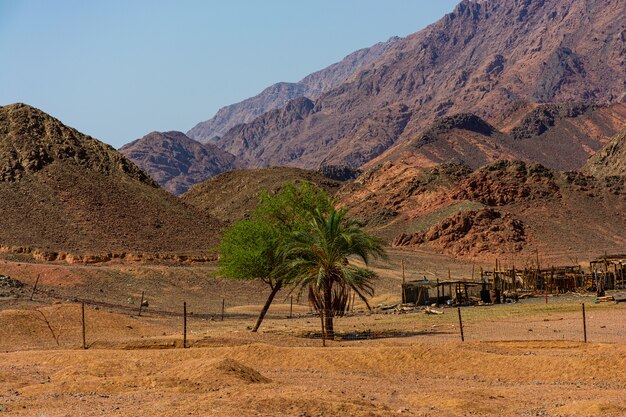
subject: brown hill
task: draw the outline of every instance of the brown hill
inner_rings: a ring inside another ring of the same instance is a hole
[[[578,170],[592,154],[603,147],[612,135],[622,127],[626,120],[626,103],[602,106],[581,104],[542,104],[520,103],[515,106],[493,125],[472,114],[456,114],[439,119],[423,132],[407,142],[396,146],[364,165],[366,169],[387,161],[401,160],[418,166],[429,167],[448,162],[462,163],[474,169],[501,159],[537,162],[547,167],[560,170]]]
[[[360,49],[346,56],[343,60],[311,74],[296,83],[281,82],[267,88],[259,94],[235,104],[221,108],[214,117],[206,121],[199,123],[186,133],[189,137],[204,143],[217,139],[222,136],[230,129],[239,124],[250,122],[262,114],[282,107],[295,98],[302,97],[315,98],[346,80],[357,71],[367,66],[382,55],[394,44],[400,40],[396,36],[387,41],[378,43],[368,48]]]
[[[3,250],[24,250],[46,260],[90,261],[105,260],[115,257],[137,258],[143,256],[158,257],[179,255],[205,257],[209,255],[208,251],[216,242],[215,235],[222,223],[200,214],[161,188],[141,170],[110,146],[66,126],[58,120],[35,108],[22,104],[0,107],[0,209],[2,216],[0,223],[0,244]]]
[[[224,173],[216,176],[203,183],[195,185],[180,198],[187,204],[195,207],[199,210],[228,223],[242,219],[251,213],[257,205],[259,193],[263,191],[275,192],[280,189],[283,184],[290,182],[298,183],[304,181],[313,183],[333,194],[339,189],[341,183],[326,177],[317,172],[304,170],[296,168],[274,167],[275,168],[236,170]]]
[[[234,169],[238,166],[233,155],[223,151],[213,144],[202,144],[189,138],[181,132],[173,131],[169,132],[153,132],[122,147],[119,151],[158,182],[163,188],[177,195],[186,192],[192,185],[206,180],[213,176],[225,171]]]
[[[618,134],[600,151],[590,158],[581,171],[588,175],[592,175],[597,177],[618,176],[626,177],[626,127]]]
[[[369,66],[315,100],[311,111],[301,118],[294,118],[286,125],[252,121],[249,127],[227,132],[218,143],[220,147],[258,166],[283,165],[313,168],[326,164],[359,166],[382,153],[394,144],[409,142],[438,118],[454,114],[471,112],[495,126],[503,111],[518,102],[575,102],[612,103],[624,101],[625,63],[623,23],[626,19],[626,11],[621,0],[562,0],[542,1],[488,0],[477,2],[464,0],[451,13],[425,29],[393,44],[388,51]],[[246,149],[239,146],[252,136],[258,146]],[[557,150],[549,148],[544,158],[551,158]],[[567,146],[567,137],[563,137],[558,150]]]
[[[462,165],[449,164],[428,168],[419,168],[403,162],[387,162],[365,173],[339,191],[337,199],[350,208],[352,214],[363,219],[369,228],[397,246],[426,246],[463,256],[489,256],[499,254],[530,256],[536,248],[545,253],[560,254],[567,259],[567,254],[596,256],[604,251],[620,251],[626,243],[623,232],[626,228],[626,183],[619,177],[600,179],[573,172],[565,173],[548,169],[538,164],[529,164],[519,161],[499,161],[474,171]]]

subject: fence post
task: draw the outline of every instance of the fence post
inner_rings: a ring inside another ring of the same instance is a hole
[[[85,313],[85,302],[81,303],[82,326],[82,345],[83,349],[87,349],[86,344],[86,332]]]
[[[224,321],[225,302],[225,301],[224,297],[222,300],[221,315],[221,321]]]
[[[582,303],[582,309],[583,323],[584,341],[586,344],[587,340],[586,321],[585,306],[585,305],[586,304]]]
[[[292,318],[293,310],[293,294],[290,298],[290,311],[289,318]]]
[[[184,317],[183,324],[183,348],[185,349],[187,346],[187,307],[186,302],[184,302],[183,309],[183,319]]]
[[[140,304],[138,316],[141,316],[142,310],[144,299],[144,295],[145,291],[142,291],[141,295],[141,299]]]
[[[462,321],[461,310],[459,306],[458,309],[457,307],[459,320],[461,339],[463,343],[464,341],[464,336],[463,325]]]
[[[40,274],[37,275],[36,281],[32,290],[31,297],[30,296],[30,301],[32,301],[40,278]]]

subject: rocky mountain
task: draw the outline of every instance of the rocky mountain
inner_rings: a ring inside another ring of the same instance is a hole
[[[201,214],[158,186],[147,174],[110,146],[65,125],[58,120],[35,108],[22,104],[13,104],[0,108],[0,250],[27,253],[43,260],[65,260],[71,262],[93,262],[114,259],[146,259],[171,258],[179,260],[190,258],[204,259],[211,256],[207,250],[214,246],[222,223],[213,218]]]
[[[626,244],[626,183],[623,177],[594,178],[578,173],[552,170],[537,164],[518,161],[498,161],[474,170],[459,164],[444,164],[428,168],[421,168],[399,161],[384,163],[364,173],[353,182],[343,186],[335,197],[349,209],[352,215],[364,220],[368,228],[395,246],[410,248],[429,248],[459,256],[486,258],[504,254],[517,256],[517,266],[522,266],[538,250],[544,255],[568,261],[568,256],[596,256],[604,251],[619,252]]]
[[[549,168],[561,170],[579,170],[591,155],[603,147],[612,135],[619,131],[626,121],[626,104],[621,103],[603,106],[575,103],[557,104],[518,103],[492,125],[474,114],[468,113],[446,116],[437,120],[417,136],[392,148],[365,164],[363,168],[370,168],[382,162],[401,160],[424,168],[450,162],[465,164],[474,169],[501,159],[522,160],[539,163]]]
[[[314,98],[347,80],[357,71],[364,68],[384,54],[400,39],[394,36],[385,42],[378,43],[368,48],[358,50],[350,54],[340,61],[307,76],[298,82],[294,83],[284,82],[277,83],[267,88],[257,95],[237,103],[221,108],[213,118],[199,123],[186,133],[189,137],[204,143],[216,140],[233,127],[242,123],[247,123],[266,112],[281,108],[291,100],[300,97]]]
[[[625,87],[626,79],[626,11],[621,0],[464,0],[449,14],[423,30],[393,43],[384,54],[340,84],[307,103],[299,101],[284,109],[280,117],[263,115],[243,126],[235,126],[216,142],[218,146],[255,166],[281,165],[314,168],[324,165],[346,165],[357,167],[380,155],[392,146],[412,141],[437,119],[457,114],[472,113],[495,127],[507,110],[520,103],[573,103],[614,104],[626,101]],[[541,114],[528,114],[534,121],[521,123],[524,129],[509,133],[520,140],[541,135],[542,124],[550,128],[550,115],[543,123]],[[558,147],[545,152],[544,160],[559,154],[558,150],[568,146],[566,130]],[[555,120],[571,117],[558,113]],[[600,137],[596,142],[605,143],[609,137]],[[442,150],[441,160],[450,159]],[[571,146],[584,147],[575,141]]]
[[[586,174],[598,177],[619,176],[626,177],[626,127],[618,134],[600,151],[590,158],[581,171]]]
[[[223,151],[213,144],[202,144],[188,137],[182,132],[171,131],[169,132],[153,132],[122,147],[120,152],[146,172],[166,190],[177,195],[184,193],[194,184],[204,181],[217,174],[234,169],[238,166],[233,154]]]
[[[185,203],[228,223],[242,219],[254,210],[259,200],[259,193],[263,191],[276,192],[287,182],[299,183],[304,181],[315,184],[333,194],[339,189],[341,183],[316,172],[296,168],[274,167],[273,168],[236,170],[221,174],[193,187],[181,197]]]

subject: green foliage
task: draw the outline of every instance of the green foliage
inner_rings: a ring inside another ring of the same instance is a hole
[[[219,251],[221,255],[219,259],[219,274],[227,278],[245,280],[257,279],[270,280],[278,262],[275,255],[278,244],[279,233],[273,225],[259,219],[251,219],[239,221],[227,229],[219,246]]]
[[[305,228],[309,220],[308,213],[318,209],[324,210],[333,205],[332,201],[326,192],[308,183],[304,182],[297,186],[292,183],[286,184],[281,190],[274,194],[265,192],[260,194],[260,203],[249,219],[237,222],[227,229],[219,247],[220,256],[219,263],[219,274],[226,278],[247,280],[254,279],[261,279],[273,287],[277,281],[285,279],[285,271],[284,258],[282,250],[285,242],[292,233]]]
[[[377,238],[366,233],[357,221],[347,218],[345,210],[337,210],[332,205],[324,212],[318,209],[313,212],[307,229],[295,232],[285,248],[285,255],[289,259],[290,281],[308,291],[309,301],[324,319],[324,329],[331,338],[333,331],[332,317],[336,315],[342,315],[350,308],[350,295],[353,290],[367,305],[367,297],[373,295],[372,281],[378,276],[372,271],[354,264],[354,260],[359,259],[367,265],[372,257],[386,258],[382,242]]]
[[[298,185],[291,183],[284,185],[281,190],[274,194],[263,192],[260,195],[260,204],[256,209],[252,217],[262,219],[273,224],[284,233],[290,233],[304,228],[309,221],[311,213],[317,210],[325,211],[332,206],[332,201],[328,194],[323,190],[307,182],[303,182]]]

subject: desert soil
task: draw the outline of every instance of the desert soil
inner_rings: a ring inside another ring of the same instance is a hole
[[[88,266],[51,265],[10,258],[0,262],[0,274],[10,275],[27,285],[0,298],[0,416],[143,416],[147,415],[248,416],[398,416],[407,415],[430,416],[626,416],[626,304],[594,303],[591,294],[572,294],[555,297],[530,299],[511,305],[462,308],[466,342],[460,342],[457,309],[442,308],[443,314],[367,312],[362,305],[335,323],[342,340],[329,341],[326,348],[314,336],[319,330],[319,320],[302,301],[294,300],[293,315],[290,319],[290,295],[281,293],[258,334],[248,331],[268,290],[253,283],[226,283],[212,276],[213,266],[116,265]],[[412,274],[439,273],[466,274],[472,265],[431,255],[406,261]],[[381,278],[373,305],[398,302],[401,277],[398,267],[380,266]],[[182,349],[182,301],[189,303],[188,349]],[[87,351],[82,349],[80,300],[89,300],[85,310]],[[589,343],[582,342],[581,302],[586,306]],[[150,304],[138,317],[138,298],[143,289]],[[38,274],[41,289],[30,302],[29,297]],[[221,297],[226,297],[225,320],[221,321]],[[405,254],[393,252],[391,265]]]

